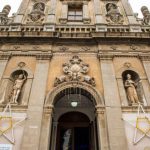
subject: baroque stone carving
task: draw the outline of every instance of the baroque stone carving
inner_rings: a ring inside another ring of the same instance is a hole
[[[139,102],[139,101],[136,89],[136,83],[131,79],[131,75],[129,74],[127,74],[127,80],[126,80],[124,85],[126,89],[127,98],[128,98],[130,104],[135,104]]]
[[[1,25],[5,25],[9,23],[10,20],[8,16],[10,12],[11,8],[9,5],[6,5],[6,7],[5,5],[3,9],[1,13],[0,11],[0,23]]]
[[[27,78],[25,74],[19,74],[16,80],[14,81],[12,93],[11,103],[16,104],[18,104],[18,100],[17,102],[20,93],[25,82],[25,81]]]
[[[125,62],[124,65],[124,67],[130,68],[131,67],[131,63],[129,62]]]
[[[59,77],[56,77],[54,85],[55,86],[64,82],[73,81],[78,81],[85,82],[92,85],[93,86],[95,86],[95,82],[94,78],[87,75],[86,74],[88,73],[89,69],[89,65],[85,63],[83,63],[83,62],[79,57],[75,55],[76,56],[73,56],[71,60],[70,59],[69,63],[64,63],[63,66],[63,72],[66,74]]]
[[[150,23],[150,13],[147,7],[145,6],[144,5],[141,9],[141,11],[143,15],[144,19],[143,17],[143,24],[145,25],[149,25]]]
[[[44,13],[45,8],[45,4],[41,2],[34,4],[33,8],[31,12],[28,16],[27,23],[31,23],[32,22],[36,23],[41,24],[44,19],[45,14]]]
[[[108,3],[106,6],[107,13],[106,16],[106,21],[110,24],[122,24],[124,22],[123,15],[120,13],[118,8],[116,4],[112,3]]]

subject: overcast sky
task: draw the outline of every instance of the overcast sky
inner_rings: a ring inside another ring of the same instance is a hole
[[[139,17],[142,17],[141,12],[140,10],[143,5],[144,7],[144,5],[148,7],[150,11],[150,0],[129,0],[129,1],[132,6],[134,12],[139,14]],[[13,13],[17,12],[17,8],[18,9],[20,4],[22,0],[0,0],[0,12],[4,6],[8,4],[11,5],[12,8],[11,13]]]

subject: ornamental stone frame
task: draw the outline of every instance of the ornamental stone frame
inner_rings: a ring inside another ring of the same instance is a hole
[[[84,90],[88,92],[92,95],[94,99],[93,103],[95,106],[96,111],[95,114],[97,122],[97,131],[98,141],[97,146],[102,149],[105,148],[107,150],[108,146],[107,136],[106,117],[104,105],[104,100],[102,94],[93,87],[90,85],[86,83],[74,81],[69,81],[71,82],[66,82],[59,85],[50,91],[47,95],[45,102],[44,114],[47,116],[49,116],[49,121],[46,125],[42,126],[42,132],[41,137],[46,136],[47,136],[49,140],[52,138],[52,126],[53,128],[54,138],[56,137],[56,133],[55,133],[57,129],[57,121],[55,122],[54,123],[52,118],[54,117],[53,111],[54,113],[54,105],[56,98],[57,95],[62,91],[66,89],[74,87],[83,89]],[[45,145],[50,145],[49,141],[48,140],[43,143],[43,141],[40,142],[40,147],[42,147]],[[51,143],[53,148],[55,147],[55,142],[53,143]],[[84,113],[84,111],[81,112]],[[67,112],[66,110],[65,113]],[[85,114],[87,115],[86,112]],[[53,127],[52,125],[53,123]],[[42,138],[40,139],[42,140]],[[69,110],[68,111],[69,113]],[[103,124],[105,125],[102,125]]]
[[[77,1],[65,0],[63,0],[65,1],[61,0],[62,2],[62,14],[60,18],[59,17],[59,22],[62,24],[67,24],[68,12],[68,7],[69,5],[80,6],[80,4],[83,8],[83,23],[86,24],[90,24],[91,20],[90,16],[89,15],[88,4],[89,0],[82,1],[82,0]]]
[[[95,102],[96,107],[104,106],[104,100],[102,94],[99,92],[94,88],[90,85],[82,82],[72,81],[68,82],[66,82],[61,84],[56,87],[51,91],[47,94],[46,98],[45,105],[46,108],[50,108],[54,106],[52,105],[56,102],[54,102],[55,98],[56,95],[60,92],[67,88],[76,87],[83,89],[87,91],[94,97],[95,101],[94,104]]]

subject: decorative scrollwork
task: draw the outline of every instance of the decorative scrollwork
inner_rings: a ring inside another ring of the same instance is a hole
[[[54,86],[58,86],[56,85],[60,84],[64,82],[73,81],[78,81],[85,82],[94,86],[95,86],[95,82],[94,78],[87,75],[86,74],[88,73],[89,69],[89,65],[85,63],[83,63],[83,62],[79,57],[75,55],[76,56],[73,56],[71,60],[70,59],[69,63],[64,63],[63,66],[63,71],[65,75],[63,75],[59,77],[58,76],[55,80]]]
[[[45,4],[41,2],[37,3],[35,3],[31,12],[28,16],[27,23],[31,23],[32,22],[36,23],[41,24],[44,19],[45,14],[44,13],[45,8]]]
[[[118,8],[116,4],[112,3],[108,3],[106,6],[107,13],[106,16],[106,21],[110,24],[122,24],[124,22],[123,15],[120,13]]]

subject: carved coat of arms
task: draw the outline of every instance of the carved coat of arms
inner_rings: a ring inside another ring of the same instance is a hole
[[[93,86],[95,86],[95,82],[94,78],[89,76],[90,75],[85,75],[88,73],[89,69],[89,65],[85,63],[83,63],[83,62],[79,57],[75,55],[76,56],[73,56],[71,60],[70,59],[69,63],[64,63],[63,65],[63,69],[64,75],[60,76],[61,77],[56,77],[54,85],[55,86],[64,82],[74,81],[85,82],[92,85]]]

